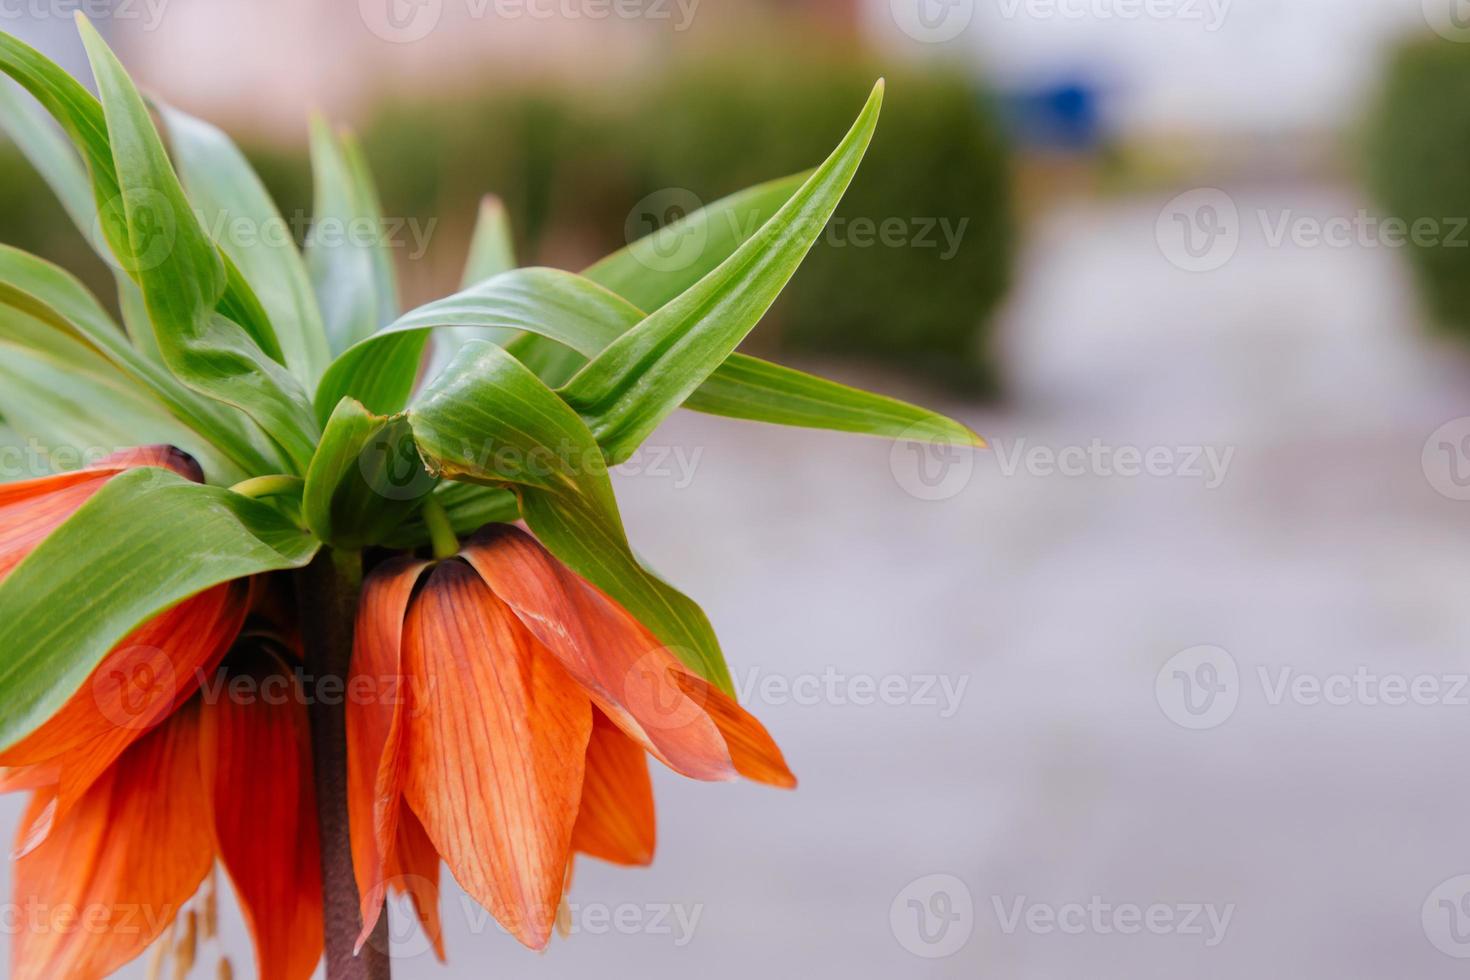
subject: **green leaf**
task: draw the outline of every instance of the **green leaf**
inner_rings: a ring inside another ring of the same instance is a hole
[[[302,509],[308,526],[321,540],[344,550],[356,550],[385,540],[417,510],[438,481],[424,469],[405,418],[373,415],[351,398],[345,398],[330,418],[306,478]]]
[[[74,340],[83,350],[98,353],[141,391],[146,391],[181,424],[198,434],[180,446],[198,457],[212,480],[225,480],[242,472],[278,468],[273,450],[241,415],[186,388],[160,365],[137,352],[85,287],[64,270],[19,250],[0,245],[0,310],[13,310],[28,320]],[[221,463],[226,456],[234,465],[210,465],[212,461]],[[213,443],[219,450],[206,449],[203,443]]]
[[[311,155],[314,178],[314,219],[306,244],[307,265],[331,352],[340,353],[392,321],[399,309],[391,254],[384,239],[384,226],[376,192],[359,149],[347,134],[336,136],[322,119],[313,119],[311,131]]]
[[[640,318],[639,312],[615,295],[572,274],[553,269],[523,268],[498,275],[460,292],[410,311],[384,330],[344,352],[327,371],[319,385],[316,402],[319,417],[332,410],[343,397],[353,397],[378,414],[396,414],[407,403],[418,374],[418,359],[429,330],[438,327],[464,326],[507,331],[536,331],[574,348],[599,350]]]
[[[217,127],[165,105],[159,105],[178,167],[190,200],[202,211],[206,230],[254,289],[277,334],[286,364],[306,387],[312,388],[330,359],[324,330],[306,269],[290,229],[255,172],[230,138]]]
[[[730,195],[658,229],[586,269],[582,275],[628,300],[632,305],[646,312],[658,309],[712,271],[779,210],[809,175],[803,174],[771,181]],[[566,383],[597,351],[579,353],[536,334],[524,334],[507,348],[553,388]]]
[[[587,364],[561,391],[563,398],[584,417],[612,460],[626,459],[658,424],[715,371],[767,311],[817,239],[855,173],[875,129],[882,101],[883,84],[880,80],[851,130],[833,153],[764,226],[719,267],[629,331]]]
[[[984,447],[985,441],[965,425],[943,415],[900,400],[857,389],[787,367],[736,353],[731,355],[684,403],[685,408],[730,418],[885,437],[913,441]]]
[[[318,391],[318,414],[327,412],[344,396],[354,397],[381,414],[397,413],[407,403],[417,376],[417,346],[394,347],[407,335],[423,336],[430,328],[460,325],[524,331],[526,338],[538,337],[585,356],[595,356],[644,319],[642,311],[584,278],[558,270],[533,267],[513,270],[411,311],[385,330],[344,353],[327,372]],[[974,443],[978,438],[965,427],[928,410],[736,353],[731,355],[686,402],[686,407],[723,416],[916,440]],[[509,348],[519,359],[519,342]]]
[[[238,273],[202,230],[171,166],[142,99],[118,61],[87,20],[78,20],[99,89],[120,192],[103,221],[115,220],[118,202],[127,233],[123,263],[141,287],[161,354],[173,373],[191,387],[246,412],[279,444],[299,473],[309,464],[319,432],[302,387],[280,364],[275,338],[255,321],[255,330],[216,311],[217,307],[239,312],[259,307],[253,296],[239,288]]]
[[[461,280],[461,287],[468,287],[517,266],[510,223],[503,201],[498,196],[488,195],[482,199]]]
[[[27,104],[11,84],[0,85],[0,123],[37,172],[47,183],[78,230],[103,254],[106,249],[105,244],[94,241],[98,231],[95,208],[90,184],[86,172],[71,146],[47,122],[32,104]]]
[[[418,397],[407,415],[420,450],[430,468],[446,478],[509,488],[519,496],[523,518],[540,540],[564,563],[618,601],[694,669],[729,691],[729,673],[707,618],[695,603],[644,568],[633,554],[625,534],[602,453],[582,420],[529,370],[500,347],[483,341],[470,341],[445,372]]]
[[[509,523],[520,519],[519,501],[511,491],[477,484],[447,481],[440,483],[432,495],[445,510],[453,530],[457,535],[466,536],[491,523]],[[430,534],[422,520],[416,517],[403,523],[379,543],[386,547],[403,550],[412,550],[430,543]]]
[[[481,282],[516,267],[516,263],[509,219],[502,201],[493,195],[488,195],[482,199],[461,282],[461,289],[468,289]],[[463,344],[471,339],[483,339],[505,346],[522,334],[517,331],[501,327],[464,326],[442,329],[433,339],[433,352],[424,376],[434,378],[445,368]]]
[[[13,308],[0,309],[0,412],[18,429],[40,442],[46,451],[76,468],[110,453],[140,445],[171,444],[191,453],[216,478],[237,479],[244,474],[220,455],[208,441],[170,417],[165,410],[102,357],[73,338]],[[28,472],[0,474],[7,477],[43,475]]]
[[[810,171],[758,184],[721,199],[664,226],[590,266],[581,274],[618,294],[642,310],[655,311],[688,289],[721,264],[766,223],[811,176]]]
[[[138,626],[182,600],[223,582],[266,572],[301,567],[311,560],[319,544],[267,505],[218,488],[194,484],[165,470],[144,467],[115,477],[31,553],[0,584],[0,649],[7,651],[0,668],[0,745],[9,746],[35,729],[80,688],[103,657]]]
[[[80,154],[91,179],[95,216],[83,229],[85,236],[96,244],[98,226],[113,255],[104,257],[111,265],[137,279],[137,257],[126,218],[126,203],[111,145],[110,125],[102,104],[77,81],[43,55],[12,36],[0,32],[0,69],[21,84],[56,120]],[[100,49],[108,58],[112,56],[84,16],[78,15],[78,24],[89,52]],[[253,297],[236,295],[233,291],[240,283],[227,280],[227,293],[221,298],[226,309],[251,310]],[[267,323],[249,322],[245,326],[260,333],[255,339],[266,350],[280,357]],[[167,222],[192,220],[192,215],[177,215],[169,202],[152,201],[148,203],[169,203],[171,207],[156,217]],[[128,89],[133,88],[118,65],[114,74],[121,76]],[[135,340],[146,346],[146,342],[135,336]]]

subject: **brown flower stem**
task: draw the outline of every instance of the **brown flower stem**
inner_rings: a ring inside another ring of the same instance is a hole
[[[315,696],[309,706],[322,860],[326,970],[327,980],[390,980],[386,909],[360,955],[353,954],[362,925],[359,894],[353,870],[348,822],[346,714],[343,696],[325,697],[322,693],[344,694],[353,643],[353,633],[362,573],[360,554],[323,548],[311,564],[297,573],[297,594],[305,653],[305,670],[314,680]]]

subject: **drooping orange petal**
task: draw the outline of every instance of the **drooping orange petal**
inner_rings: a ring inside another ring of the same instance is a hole
[[[427,563],[401,557],[380,565],[365,581],[359,605],[346,707],[349,823],[355,876],[358,884],[364,928],[358,940],[359,948],[371,933],[381,912],[387,885],[389,856],[396,840],[403,780],[402,716],[410,685],[402,663],[402,639],[409,601]]]
[[[144,466],[165,467],[199,483],[204,478],[196,462],[181,451],[165,446],[148,446],[116,453],[84,469],[0,485],[0,580],[4,579],[22,559],[115,475],[129,469]]]
[[[409,895],[425,934],[429,939],[440,962],[446,961],[442,920],[439,906],[440,886],[440,857],[416,815],[407,807],[401,807],[398,819],[396,843],[388,858],[388,876],[394,892]]]
[[[0,580],[4,579],[15,566],[107,482],[116,471],[79,471],[17,483],[0,485]]]
[[[704,711],[673,679],[674,670],[684,670],[677,658],[620,606],[573,574],[524,531],[504,524],[488,526],[470,539],[462,552],[500,599],[511,608],[529,631],[553,654],[619,728],[676,771],[698,780],[733,780],[737,772],[716,726]]]
[[[726,742],[730,756],[740,774],[750,780],[788,789],[796,787],[796,779],[789,769],[777,744],[760,722],[731,698],[703,679],[685,670],[676,672],[677,682],[691,698],[703,706],[718,727]]]
[[[566,871],[591,725],[591,708],[586,695],[469,567],[456,560],[438,564],[409,611],[404,637],[404,664],[414,681],[407,718],[408,765],[403,795],[460,884],[526,946],[543,949],[550,937]]]
[[[204,701],[201,709],[200,738],[201,773],[212,812],[212,825],[220,858],[234,886],[254,940],[261,980],[310,980],[323,951],[321,862],[306,703],[297,678],[273,652],[246,654],[238,648],[232,656],[232,677],[249,676],[255,683],[240,686],[241,693]]]
[[[197,703],[191,702],[135,744],[89,790],[42,845],[15,863],[14,903],[23,919],[12,937],[12,980],[100,980],[139,955],[171,922],[208,873],[214,854],[199,771]]]
[[[594,711],[594,724],[589,744],[581,802],[573,834],[573,847],[578,851],[613,863],[625,865],[647,865],[652,861],[656,840],[654,803],[646,751],[627,736],[600,711]]]
[[[41,843],[53,820],[60,818],[123,751],[176,710],[207,679],[239,632],[249,605],[250,584],[239,581],[219,585],[180,603],[141,626],[107,655],[88,681],[40,728],[0,755],[0,767],[29,767],[21,773],[49,772],[60,788],[50,820],[39,821],[20,853]]]

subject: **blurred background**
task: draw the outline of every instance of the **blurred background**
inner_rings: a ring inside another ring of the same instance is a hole
[[[954,413],[990,439],[977,455],[680,414],[619,477],[619,496],[637,548],[707,608],[724,641],[744,700],[780,740],[803,785],[795,794],[658,777],[660,856],[648,871],[580,863],[572,896],[573,936],[528,954],[451,886],[444,897],[450,962],[439,966],[403,915],[396,917],[399,978],[844,976],[854,978],[1463,977],[1470,957],[1470,783],[1449,760],[1470,730],[1470,3],[1447,0],[91,0],[84,5],[145,86],[236,134],[300,233],[312,208],[305,125],[312,110],[357,129],[399,237],[399,271],[409,304],[453,290],[481,194],[504,196],[522,261],[578,268],[705,201],[820,162],[883,74],[889,93],[877,139],[837,217],[749,349]],[[0,238],[69,266],[109,295],[108,278],[19,153],[0,146]],[[84,72],[68,0],[0,2],[0,26]],[[249,945],[236,915],[200,958],[200,977],[222,953],[251,976]],[[0,828],[12,832],[20,801],[3,799]]]

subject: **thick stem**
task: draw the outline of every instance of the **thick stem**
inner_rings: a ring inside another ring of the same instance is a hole
[[[309,707],[321,847],[327,980],[390,980],[386,909],[360,955],[353,954],[361,927],[360,900],[353,869],[348,821],[346,716],[343,698],[317,696]],[[361,560],[358,554],[324,548],[314,561],[297,575],[297,590],[307,674],[315,679],[314,691],[345,692],[352,647],[357,600],[361,582]]]

